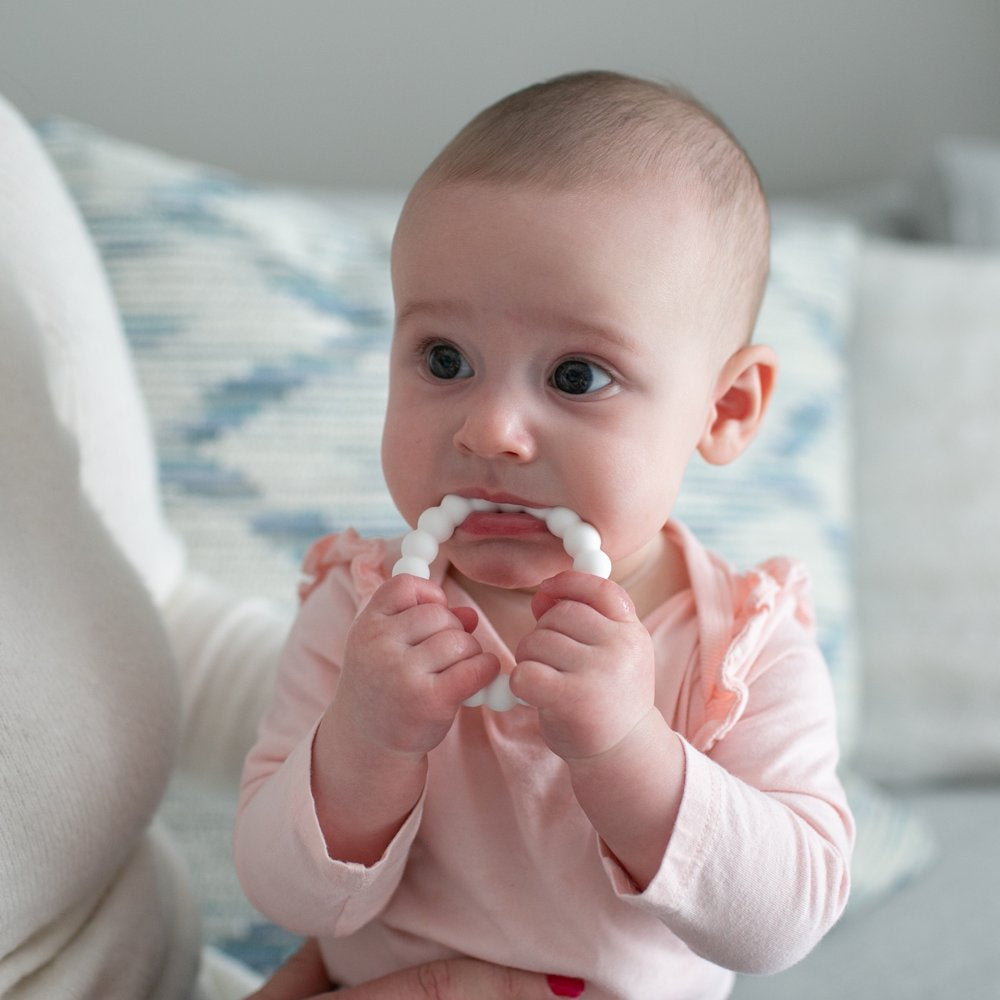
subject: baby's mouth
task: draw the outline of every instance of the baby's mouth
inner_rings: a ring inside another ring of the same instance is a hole
[[[544,508],[467,498],[449,494],[439,504],[424,511],[418,520],[416,529],[405,536],[402,545],[402,556],[393,568],[393,575],[408,573],[428,579],[430,575],[429,565],[437,556],[439,544],[447,541],[459,526],[471,534],[479,532],[496,535],[499,530],[507,534],[523,534],[538,532],[542,526],[562,541],[565,550],[573,560],[573,569],[607,578],[612,570],[611,561],[601,549],[601,538],[596,529],[582,520],[579,515],[565,507]]]
[[[534,514],[530,514],[524,509],[517,510],[472,510],[462,523],[455,529],[472,536],[481,538],[498,537],[516,537],[528,535],[547,534],[548,530],[544,520]]]

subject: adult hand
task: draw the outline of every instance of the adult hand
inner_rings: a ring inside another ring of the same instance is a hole
[[[481,1000],[549,1000],[553,997],[580,997],[585,985],[579,980],[512,969],[472,959],[452,959],[436,961],[403,970],[355,987],[334,991],[325,973],[317,943],[310,938],[274,975],[263,987],[247,1000],[468,1000],[471,996]]]

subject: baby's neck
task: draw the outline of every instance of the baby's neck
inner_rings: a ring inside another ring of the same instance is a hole
[[[515,657],[519,641],[535,628],[535,620],[531,610],[532,593],[528,591],[503,589],[474,581],[466,577],[452,567],[449,572],[453,579],[477,604],[501,640]]]

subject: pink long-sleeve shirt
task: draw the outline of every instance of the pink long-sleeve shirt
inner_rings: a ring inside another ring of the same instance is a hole
[[[235,839],[237,868],[247,896],[266,916],[296,932],[318,937],[333,979],[352,984],[434,958],[465,954],[505,965],[584,978],[589,998],[722,998],[732,990],[733,971],[774,972],[802,958],[835,922],[847,900],[853,825],[835,770],[838,756],[832,691],[826,667],[814,640],[805,574],[796,563],[775,559],[742,576],[708,552],[681,526],[672,522],[663,529],[684,555],[691,584],[647,617],[657,663],[656,706],[683,739],[686,770],[680,811],[657,875],[641,893],[599,839],[573,795],[567,768],[541,741],[535,712],[522,706],[504,714],[463,707],[446,739],[429,756],[429,772],[422,798],[379,861],[370,867],[329,857],[311,793],[311,748],[316,727],[336,688],[347,629],[364,603],[387,577],[399,545],[361,539],[350,532],[318,541],[307,557],[303,602],[286,651],[274,701],[246,764]],[[476,635],[509,672],[515,659],[483,617]],[[433,567],[452,605],[474,603],[446,574],[446,565]]]

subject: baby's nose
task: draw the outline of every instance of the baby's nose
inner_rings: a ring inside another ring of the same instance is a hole
[[[481,394],[468,402],[468,408],[464,414],[461,425],[454,435],[454,444],[460,451],[490,459],[505,457],[517,461],[530,461],[536,455],[537,445],[535,435],[531,428],[531,421],[523,402],[513,397],[504,398],[502,393]]]

